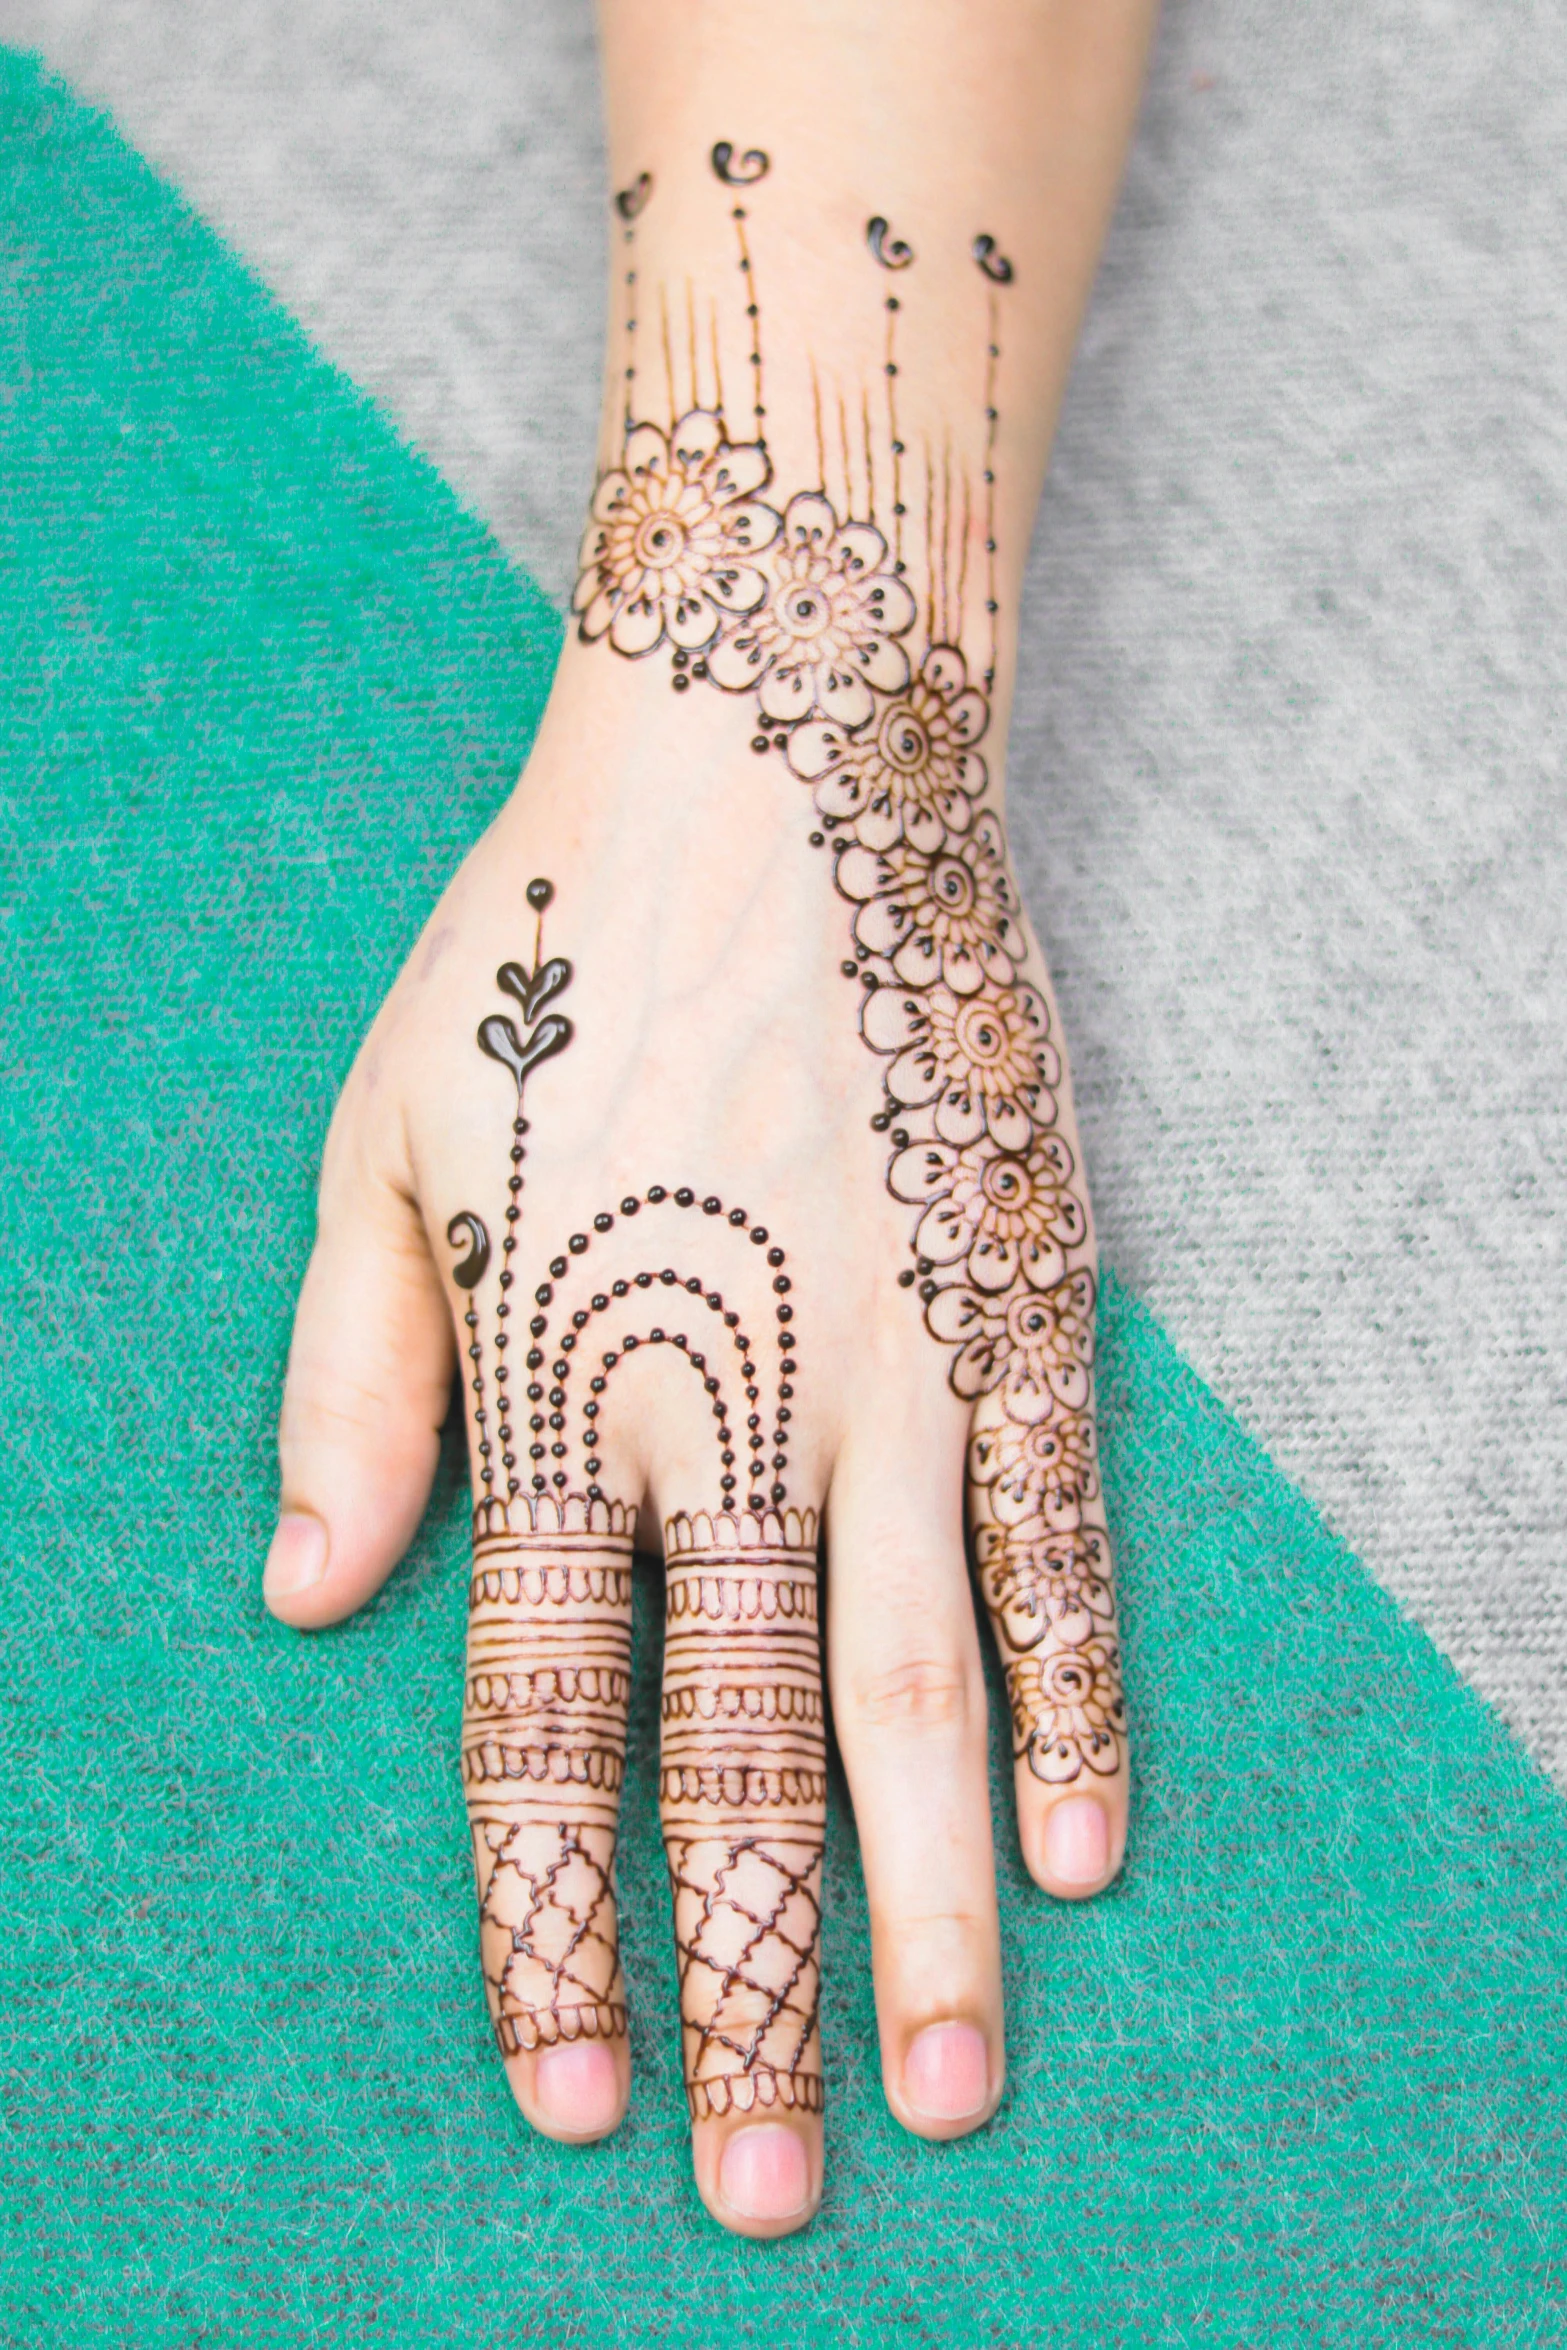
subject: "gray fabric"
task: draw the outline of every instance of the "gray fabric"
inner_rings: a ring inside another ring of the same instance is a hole
[[[1034,555],[1013,771],[1013,828],[1065,1001],[1105,1248],[1202,1372],[1548,1765],[1567,1778],[1567,1291],[1563,1264],[1567,991],[1562,938],[1567,530],[1567,47],[1560,8],[1418,0],[1194,1],[1167,21],[1125,199],[1086,332]],[[272,0],[218,13],[188,0],[0,0],[0,36],[40,48],[220,225],[336,360],[370,390],[558,599],[566,592],[592,454],[601,301],[603,173],[589,14],[582,0],[474,4]]]

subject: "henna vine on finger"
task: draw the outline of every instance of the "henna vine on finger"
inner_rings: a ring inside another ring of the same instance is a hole
[[[1025,945],[1001,817],[990,806],[983,750],[998,665],[997,489],[1002,298],[1016,271],[989,232],[968,247],[985,285],[972,423],[911,450],[901,428],[898,342],[903,296],[884,293],[883,417],[861,387],[831,397],[811,364],[818,479],[785,497],[775,488],[763,407],[760,305],[745,207],[733,209],[754,395],[749,438],[730,435],[715,352],[712,404],[703,406],[694,357],[684,405],[671,367],[664,415],[627,412],[622,449],[600,474],[573,602],[582,637],[640,657],[667,646],[676,691],[704,681],[747,701],[758,755],[780,753],[815,803],[811,844],[829,851],[852,934],[843,972],[861,985],[861,1035],[882,1063],[882,1101],[871,1123],[889,1138],[888,1187],[914,1216],[904,1287],[916,1290],[928,1330],[947,1350],[952,1388],[975,1407],[969,1473],[984,1590],[1007,1665],[1018,1756],[1048,1782],[1122,1767],[1124,1723],[1119,1649],[1094,1441],[1092,1373],[1095,1288],[1087,1211],[1057,1105],[1061,1066],[1044,997],[1024,976]],[[1068,1537],[1104,1561],[1093,1610],[1056,1570]],[[881,268],[903,271],[914,255],[879,212],[867,221],[866,243]],[[710,160],[721,181],[760,180],[769,159],[719,144]],[[971,543],[982,567],[983,595],[969,588]]]

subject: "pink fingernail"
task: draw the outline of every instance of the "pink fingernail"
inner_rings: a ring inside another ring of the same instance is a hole
[[[743,2128],[730,2137],[724,2149],[720,2167],[720,2189],[729,2207],[743,2216],[766,2220],[784,2219],[804,2210],[809,2195],[809,2174],[805,2147],[791,2131],[779,2124],[759,2124]]]
[[[326,1528],[318,1518],[305,1512],[286,1512],[281,1516],[273,1536],[264,1571],[263,1590],[268,1599],[286,1597],[308,1589],[324,1577],[328,1561],[328,1538]]]
[[[911,2109],[929,2118],[947,2121],[966,2119],[981,2111],[989,2098],[988,2051],[983,2034],[971,2024],[954,2022],[927,2027],[914,2039],[905,2061],[904,2088]]]
[[[554,2047],[541,2053],[535,2065],[534,2092],[540,2116],[553,2126],[575,2135],[600,2135],[613,2126],[619,2107],[619,2086],[612,2052],[598,2040]]]
[[[1109,1826],[1101,1805],[1091,1796],[1073,1796],[1058,1802],[1048,1815],[1045,1830],[1045,1864],[1047,1874],[1073,1887],[1099,1884],[1109,1873]]]

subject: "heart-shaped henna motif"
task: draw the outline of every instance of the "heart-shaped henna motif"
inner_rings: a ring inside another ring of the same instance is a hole
[[[491,1015],[481,1022],[477,1033],[479,1045],[486,1055],[508,1067],[512,1072],[520,1094],[528,1074],[539,1064],[561,1051],[570,1041],[573,1031],[571,1021],[553,1013],[541,1021],[522,1044],[510,1020],[502,1015]]]
[[[645,207],[652,191],[652,175],[643,170],[629,186],[616,194],[614,200],[616,208],[623,220],[629,224],[635,220]]]
[[[554,956],[531,974],[513,960],[503,964],[497,972],[497,986],[516,1000],[521,1007],[525,1025],[531,1027],[539,1011],[568,984],[572,976],[572,966],[566,959]]]

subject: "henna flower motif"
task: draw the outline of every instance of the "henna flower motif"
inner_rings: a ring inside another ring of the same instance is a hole
[[[1091,1414],[1058,1409],[1053,1416],[1032,1425],[1007,1419],[976,1431],[970,1442],[970,1472],[975,1483],[989,1488],[990,1504],[999,1523],[1008,1527],[1038,1526],[1047,1531],[1071,1531],[1080,1524],[1083,1506],[1099,1493],[1095,1428]]]
[[[959,1145],[973,1141],[987,1131],[1003,1149],[1026,1149],[1036,1124],[1052,1124],[1057,1109],[1052,1089],[1060,1079],[1060,1059],[1049,1037],[1049,1013],[1042,995],[1021,981],[1010,988],[988,987],[962,997],[943,984],[925,990],[879,987],[866,992],[861,1016],[862,1034],[874,1050],[894,1056],[886,1073],[887,1095],[903,1108],[934,1104],[934,1123],[939,1138]]]
[[[711,646],[723,622],[755,610],[767,593],[767,581],[753,559],[776,538],[780,517],[752,494],[769,480],[770,462],[760,444],[729,444],[717,415],[696,409],[681,420],[668,436],[653,424],[638,424],[627,435],[622,464],[600,480],[580,552],[581,570],[572,602],[585,640],[604,636],[622,655],[648,654],[667,637],[678,646],[695,652]]]
[[[1121,1686],[1119,1648],[1115,1641],[1094,1633],[1079,1641],[1021,1659],[1008,1670],[1016,1754],[1027,1754],[1033,1775],[1050,1784],[1070,1783],[1086,1768],[1099,1776],[1111,1776],[1120,1765],[1126,1716]]]
[[[926,1306],[926,1325],[937,1339],[958,1348],[949,1375],[955,1392],[968,1400],[999,1387],[1009,1417],[1028,1425],[1046,1418],[1058,1404],[1074,1411],[1088,1407],[1094,1351],[1094,1280],[1084,1267],[1042,1294],[1024,1286],[998,1296],[960,1282],[939,1290]]]
[[[988,981],[1000,987],[1011,986],[1026,948],[1017,920],[1018,900],[1006,864],[1003,833],[995,816],[986,814],[976,822],[970,835],[932,856],[902,841],[879,854],[855,844],[839,855],[835,877],[844,894],[861,905],[854,924],[855,939],[872,953],[890,958],[896,976],[908,986],[923,987],[942,979],[956,995],[972,995]]]
[[[1069,1533],[1030,1537],[996,1526],[982,1528],[978,1542],[980,1578],[987,1601],[998,1616],[1003,1637],[1011,1650],[1022,1655],[1039,1647],[1050,1633],[1056,1641],[1077,1645],[1097,1634],[1115,1633],[1116,1608],[1107,1535],[1098,1527],[1086,1527]]]
[[[815,492],[792,498],[769,563],[773,583],[765,601],[744,607],[752,616],[725,636],[708,660],[709,675],[729,691],[755,690],[764,716],[776,723],[792,723],[818,710],[845,727],[858,727],[873,715],[874,692],[897,693],[909,682],[908,656],[896,639],[912,625],[917,610],[910,590],[886,565],[887,543],[872,525],[852,522],[841,527],[829,500]]]
[[[815,805],[823,815],[853,826],[856,839],[869,849],[881,852],[902,839],[931,854],[941,849],[950,834],[966,833],[972,818],[971,802],[983,792],[988,778],[984,760],[972,747],[984,734],[990,712],[982,694],[968,686],[963,654],[951,646],[933,646],[907,690],[878,711],[871,723],[855,734],[830,719],[810,721],[792,732],[787,752],[794,773],[816,784]]]
[[[940,1266],[963,1263],[972,1288],[999,1296],[1022,1277],[1033,1289],[1048,1290],[1066,1275],[1064,1249],[1080,1244],[1088,1234],[1083,1205],[1069,1186],[1075,1162],[1058,1134],[1038,1134],[1025,1153],[1003,1152],[988,1135],[961,1149],[941,1142],[913,1144],[895,1154],[887,1174],[894,1197],[925,1207],[913,1241],[917,1254]]]

